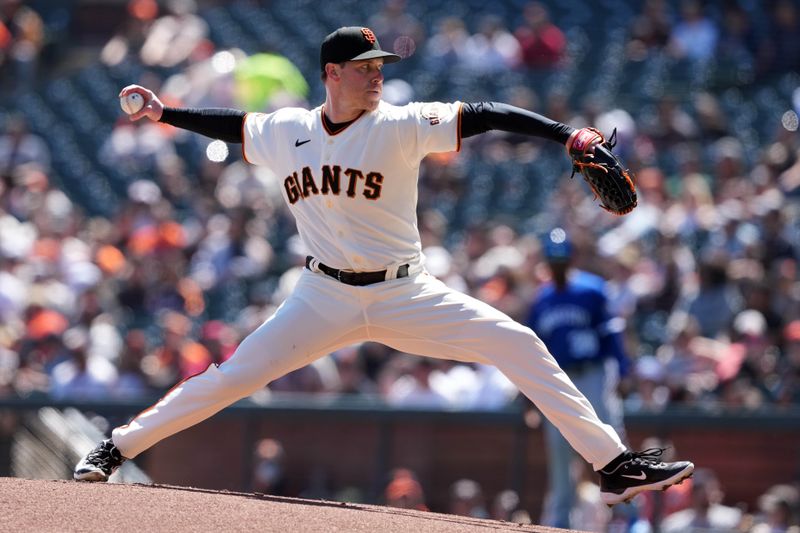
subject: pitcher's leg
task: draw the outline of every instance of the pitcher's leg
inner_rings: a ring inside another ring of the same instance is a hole
[[[345,295],[337,295],[338,299],[323,303],[309,302],[296,291],[270,318],[243,341],[230,359],[218,366],[212,365],[202,373],[180,383],[152,407],[135,417],[129,424],[113,429],[112,440],[125,458],[132,458],[161,440],[206,419],[232,403],[251,394],[273,380],[343,346],[362,340],[364,332],[359,308],[349,304]],[[336,303],[336,312],[327,308]]]
[[[598,471],[626,450],[615,430],[600,420],[591,405],[562,370],[539,338],[531,331],[485,303],[453,290],[427,274],[422,274],[404,284],[387,285],[381,298],[368,308],[369,330],[372,338],[406,352],[433,357],[495,365],[527,396],[558,429],[576,451]]]

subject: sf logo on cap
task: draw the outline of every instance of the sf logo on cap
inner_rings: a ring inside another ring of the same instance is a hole
[[[376,38],[373,32],[368,28],[362,28],[361,31],[364,37],[369,43],[373,44],[376,42]]]

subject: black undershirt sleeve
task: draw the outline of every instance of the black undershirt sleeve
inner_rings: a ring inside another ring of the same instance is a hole
[[[477,103],[466,103],[462,105],[461,128],[461,137],[465,138],[492,130],[498,130],[544,138],[565,144],[574,128],[530,111],[507,104],[494,102],[481,102]]]
[[[246,113],[235,109],[217,108],[196,109],[190,108],[177,108],[165,107],[160,122],[201,134],[211,138],[218,139],[230,143],[243,143],[242,131],[243,124]]]
[[[498,130],[546,138],[564,144],[574,128],[521,108],[502,103],[493,102],[465,103],[462,108],[461,127],[461,137],[465,138],[492,130]],[[196,109],[186,108],[182,109],[165,107],[160,121],[171,125],[230,143],[242,143],[242,127],[246,113],[238,110],[221,108]]]

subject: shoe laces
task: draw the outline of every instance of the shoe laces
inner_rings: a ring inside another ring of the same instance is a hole
[[[649,448],[639,452],[630,452],[630,463],[650,466],[660,464],[663,462],[659,459],[668,448]]]
[[[110,442],[105,442],[100,446],[99,446],[90,452],[86,458],[87,463],[93,464],[104,467],[120,462],[121,455],[114,444]]]

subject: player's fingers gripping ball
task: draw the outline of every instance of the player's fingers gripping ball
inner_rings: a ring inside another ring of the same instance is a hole
[[[127,95],[120,97],[120,105],[122,109],[126,114],[131,115],[140,111],[144,106],[144,99],[142,95],[136,92],[132,92]]]
[[[624,215],[633,210],[637,204],[637,195],[632,175],[628,169],[624,168],[618,157],[613,154],[612,150],[616,144],[616,128],[607,141],[600,131],[594,128],[583,128],[575,131],[567,142],[567,149],[573,164],[573,177],[576,172],[581,174],[601,203],[601,207],[610,212],[617,215]]]

